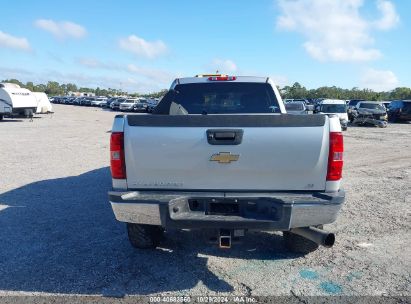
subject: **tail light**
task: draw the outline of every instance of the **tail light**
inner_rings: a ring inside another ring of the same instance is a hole
[[[117,179],[126,179],[126,168],[125,164],[124,143],[124,132],[114,132],[111,134],[110,145],[110,162],[112,178]]]
[[[328,161],[327,181],[336,181],[342,179],[343,159],[343,150],[344,152],[343,136],[341,132],[330,132],[329,154]]]
[[[232,81],[236,80],[236,77],[234,76],[213,76],[208,78],[209,81]]]

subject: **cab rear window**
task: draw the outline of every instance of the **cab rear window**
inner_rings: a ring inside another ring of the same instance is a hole
[[[303,111],[304,109],[304,105],[302,103],[298,103],[294,102],[293,103],[289,103],[285,104],[285,106],[286,110],[291,111]]]
[[[174,114],[169,110],[173,108],[173,104],[178,106],[182,113],[193,114],[224,114],[247,113],[280,113],[279,105],[272,88],[268,83],[250,83],[236,82],[229,83],[225,82],[223,83],[197,83],[177,85],[174,90],[168,92],[156,108],[154,114]]]

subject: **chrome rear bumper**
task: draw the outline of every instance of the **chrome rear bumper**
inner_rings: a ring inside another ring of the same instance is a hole
[[[116,219],[122,222],[156,225],[171,228],[235,228],[277,230],[288,230],[292,228],[312,226],[331,223],[335,221],[345,199],[345,192],[341,190],[334,193],[243,193],[183,192],[151,191],[109,192],[109,199]]]

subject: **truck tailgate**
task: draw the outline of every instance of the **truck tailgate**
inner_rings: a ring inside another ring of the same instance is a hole
[[[274,115],[180,115],[176,116],[160,115],[131,115],[125,120],[124,129],[127,184],[130,189],[223,190],[221,191],[240,190],[274,191],[299,190],[325,190],[329,144],[329,118],[323,115]],[[207,135],[207,130],[242,130],[242,141],[237,144],[210,144]]]

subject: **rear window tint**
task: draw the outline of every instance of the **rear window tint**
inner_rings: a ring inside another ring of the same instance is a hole
[[[156,108],[155,114],[170,114],[170,109],[173,103],[182,108],[182,113],[195,114],[219,114],[252,113],[280,113],[277,99],[271,86],[266,83],[235,83],[222,82],[218,83],[197,83],[177,85],[174,90],[167,93]]]

